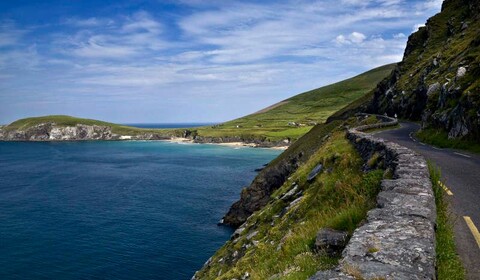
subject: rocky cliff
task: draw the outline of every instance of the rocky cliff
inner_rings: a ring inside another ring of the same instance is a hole
[[[69,126],[59,125],[53,122],[47,122],[27,127],[23,129],[8,129],[8,126],[0,127],[0,141],[68,141],[91,140],[156,140],[169,139],[169,137],[152,133],[146,133],[134,135],[121,135],[112,132],[111,126],[78,124]]]
[[[373,101],[368,105],[368,112],[386,114],[414,120],[421,120],[423,128],[439,128],[445,130],[450,138],[461,138],[480,139],[480,0],[445,0],[441,12],[428,20],[425,27],[421,28],[409,37],[403,59],[389,77],[380,83],[374,91]]]
[[[262,170],[249,186],[242,190],[240,199],[232,205],[227,213],[222,220],[222,223],[233,227],[237,227],[244,223],[249,216],[254,212],[262,208],[270,201],[270,197],[273,192],[283,185],[289,176],[297,169],[299,165],[307,161],[310,157],[323,143],[328,136],[339,124],[339,122],[330,122],[332,123],[318,125],[305,135],[294,143],[283,153],[269,164],[266,168]]]

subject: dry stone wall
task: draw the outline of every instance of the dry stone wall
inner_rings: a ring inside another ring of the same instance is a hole
[[[365,223],[355,230],[350,240],[342,253],[342,258],[339,265],[336,269],[327,271],[320,271],[310,280],[326,279],[435,279],[435,235],[436,209],[433,191],[426,160],[422,156],[403,146],[377,138],[361,131],[388,126],[397,125],[397,120],[385,117],[385,122],[378,124],[362,126],[348,130],[348,137],[366,161],[375,154],[379,155],[387,168],[393,171],[393,179],[383,180],[381,186],[381,190],[377,198],[377,208],[370,210]]]

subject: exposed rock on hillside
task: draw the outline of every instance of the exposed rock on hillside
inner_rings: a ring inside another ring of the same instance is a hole
[[[237,227],[244,223],[249,216],[255,211],[260,209],[267,204],[270,199],[270,195],[283,184],[291,173],[296,170],[303,153],[301,153],[291,157],[290,159],[276,165],[270,166],[263,170],[261,175],[257,176],[248,188],[246,188],[242,191],[240,200],[234,203],[223,219],[223,223],[235,227]]]
[[[24,130],[5,130],[0,133],[0,139],[8,141],[10,140],[37,141],[60,140],[108,140],[113,138],[114,136],[111,131],[111,128],[106,126],[88,125],[64,126],[62,127],[58,126],[54,123],[43,123],[28,128]]]
[[[49,122],[45,123],[42,123],[22,129],[6,129],[9,127],[0,128],[0,140],[7,141],[67,141],[90,140],[154,140],[169,139],[163,136],[151,133],[147,133],[130,136],[121,135],[112,133],[112,129],[110,126],[78,124],[74,126],[60,126],[53,122]]]
[[[222,223],[233,227],[237,227],[244,223],[249,216],[254,212],[260,209],[267,204],[270,199],[270,195],[277,189],[284,184],[290,174],[296,170],[300,164],[306,161],[321,145],[328,137],[328,134],[340,124],[337,122],[332,122],[326,125],[318,125],[291,146],[285,152],[263,169],[250,185],[246,188],[242,190],[240,200],[234,203],[224,217]]]
[[[476,0],[445,0],[441,12],[427,21],[426,25],[410,36],[407,45],[403,59],[389,77],[380,83],[374,91],[374,97],[368,111],[392,116],[396,114],[400,117],[415,120],[421,120],[424,128],[431,127],[440,128],[448,132],[449,138],[466,137],[480,139],[480,2]]]

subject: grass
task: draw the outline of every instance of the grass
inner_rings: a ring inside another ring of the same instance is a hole
[[[414,135],[421,141],[438,147],[445,148],[450,148],[459,149],[475,153],[480,154],[480,143],[477,139],[477,141],[469,139],[448,139],[448,134],[444,130],[438,129],[424,129],[419,131]]]
[[[196,275],[200,279],[239,279],[248,272],[250,279],[306,279],[320,269],[330,269],[338,263],[338,259],[315,253],[313,249],[316,234],[321,227],[329,227],[351,233],[365,217],[368,210],[375,206],[375,200],[383,174],[383,170],[377,170],[367,173],[361,172],[362,160],[354,148],[345,137],[345,131],[338,129],[332,131],[322,146],[286,181],[284,185],[273,193],[271,202],[261,210],[254,213],[245,224],[245,229],[236,240],[229,241],[213,256],[209,267],[203,269]],[[280,198],[291,189],[293,182],[297,182],[303,193],[301,200],[292,206],[289,201],[284,201]],[[308,174],[318,163],[322,163],[328,172],[323,172],[310,184],[306,179]]]
[[[297,140],[311,129],[315,124],[325,122],[329,116],[357,99],[362,97],[370,91],[383,79],[391,72],[395,65],[390,64],[369,71],[352,78],[330,85],[303,93],[282,101],[259,112],[215,126],[205,127],[197,129],[198,135],[213,137],[238,136],[244,138],[263,138],[269,141],[277,141],[285,139]]]
[[[448,201],[447,201],[443,190],[438,182],[441,180],[441,175],[439,169],[429,163],[429,170],[434,192],[437,209],[436,243],[437,280],[460,280],[465,279],[465,271],[461,261],[456,251],[453,226],[451,217],[448,210]]]

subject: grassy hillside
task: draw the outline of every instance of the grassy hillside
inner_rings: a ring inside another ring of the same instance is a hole
[[[327,139],[297,171],[278,189],[271,196],[271,202],[251,216],[232,239],[226,243],[196,275],[196,279],[241,279],[249,274],[249,279],[306,279],[320,269],[327,269],[337,264],[338,258],[328,256],[323,252],[315,252],[314,248],[315,236],[320,228],[325,227],[348,231],[350,235],[365,216],[367,211],[375,205],[375,199],[384,171],[377,170],[366,173],[362,171],[362,159],[345,137],[345,131],[339,125],[337,128],[317,131],[314,137]],[[307,175],[319,163],[323,164],[325,170],[312,182],[307,181]],[[322,127],[330,124],[321,124],[316,127]],[[296,193],[290,196],[286,193]]]
[[[310,130],[315,124],[325,122],[328,117],[348,104],[363,96],[371,90],[394,69],[395,64],[391,64],[374,69],[352,78],[330,85],[306,92],[287,99],[264,109],[256,113],[215,126],[211,127],[203,127],[197,130],[198,135],[214,137],[237,136],[248,138],[260,138],[264,137],[268,140],[275,141],[287,138],[296,140]]]

